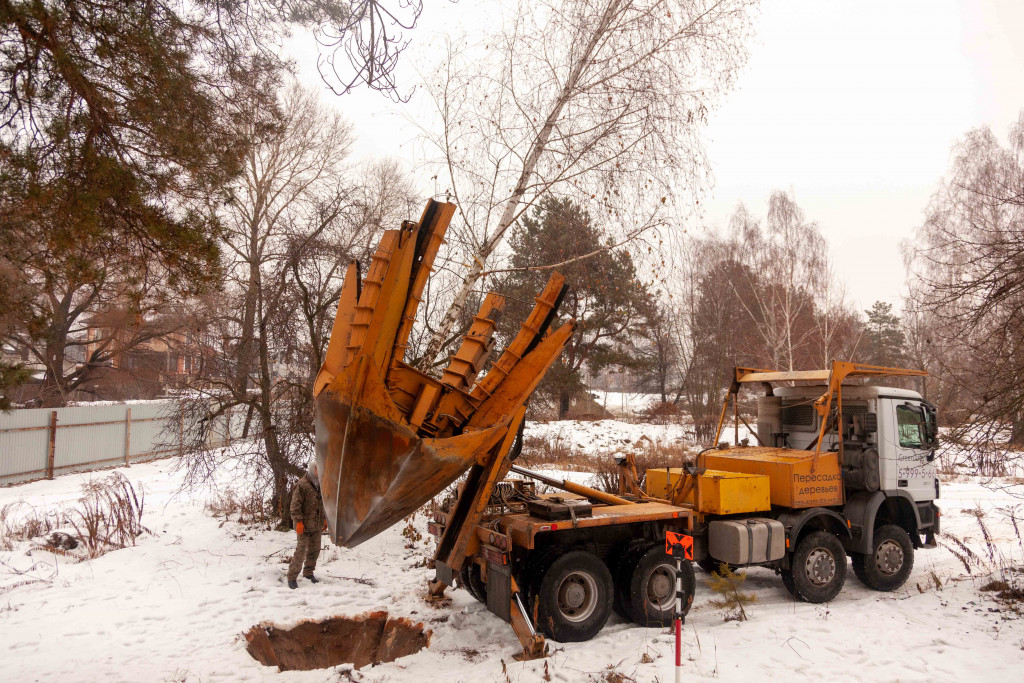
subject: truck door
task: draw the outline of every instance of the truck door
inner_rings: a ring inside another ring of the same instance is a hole
[[[883,487],[888,490],[901,489],[908,491],[917,502],[935,499],[935,480],[938,472],[934,462],[935,435],[934,414],[920,400],[894,398],[883,401],[888,404],[889,418],[887,422],[895,428],[884,435],[888,447],[881,449],[884,458],[892,460],[883,464]]]

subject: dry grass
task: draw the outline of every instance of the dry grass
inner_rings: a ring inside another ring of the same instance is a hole
[[[612,452],[585,453],[574,449],[567,438],[557,434],[544,437],[526,437],[523,450],[517,464],[527,467],[544,466],[559,470],[589,472],[593,473],[596,487],[609,491],[617,491],[619,470]],[[645,435],[632,448],[640,480],[639,484],[643,487],[646,470],[650,469],[681,466],[695,457],[696,451],[692,446],[679,443],[654,442]]]
[[[83,484],[83,496],[73,505],[42,512],[27,504],[19,502],[0,507],[0,549],[11,550],[15,542],[30,540],[44,536],[62,527],[74,529],[74,536],[83,547],[88,557],[94,558],[112,550],[134,545],[138,537],[148,530],[141,524],[144,508],[144,492],[140,485],[138,490],[120,473]]]
[[[89,557],[95,558],[109,551],[135,545],[138,537],[147,530],[142,524],[144,508],[144,491],[140,485],[139,491],[119,472],[103,479],[89,482],[83,485],[84,496],[66,514],[67,521],[75,530],[78,537],[85,547]]]
[[[641,412],[639,416],[643,422],[662,424],[670,424],[682,422],[684,418],[688,419],[689,415],[677,404],[670,402],[662,402],[658,401],[653,403],[645,410]]]
[[[590,675],[590,680],[602,683],[636,683],[636,679],[633,677],[620,671],[619,667],[624,663],[620,661],[618,664],[609,665],[599,673]]]
[[[1013,551],[1008,555],[997,544],[985,520],[986,513],[978,508],[961,511],[975,517],[983,540],[972,548],[969,542],[946,532],[940,535],[940,544],[958,559],[968,575],[989,578],[981,587],[980,591],[993,593],[995,599],[1012,612],[1019,613],[1024,609],[1024,563],[1013,556]],[[1011,522],[1018,542],[1016,547],[1024,548],[1021,531],[1016,509],[998,509],[1008,516]]]
[[[522,452],[517,463],[527,467],[543,465],[550,465],[560,469],[574,469],[587,458],[574,451],[569,440],[557,434],[543,437],[528,436],[524,439]]]
[[[667,444],[652,441],[644,436],[633,450],[640,488],[645,491],[646,479],[646,470],[651,469],[678,468],[695,459],[696,449],[682,444]],[[602,490],[614,493],[619,491],[619,478],[621,470],[609,454],[604,457],[590,459],[594,477],[591,485]]]
[[[15,542],[28,540],[48,534],[59,526],[61,521],[59,513],[55,511],[48,512],[42,511],[26,503],[20,501],[13,503],[9,503],[0,507],[0,551],[11,551]]]
[[[226,521],[234,521],[246,526],[268,528],[274,519],[271,505],[259,491],[253,490],[240,494],[233,489],[228,489],[206,504],[205,510],[216,518],[222,518]]]

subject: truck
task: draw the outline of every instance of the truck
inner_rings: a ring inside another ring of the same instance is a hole
[[[895,590],[908,579],[916,549],[934,547],[939,527],[935,408],[915,392],[865,383],[887,377],[918,377],[924,372],[835,361],[826,370],[787,372],[737,367],[727,388],[713,444],[677,467],[647,470],[642,482],[630,457],[621,458],[617,494],[532,472],[515,463],[522,451],[526,402],[574,329],[573,320],[555,326],[566,283],[556,271],[536,298],[533,310],[502,354],[478,380],[494,347],[493,332],[504,302],[499,295],[487,293],[463,341],[438,380],[402,360],[424,286],[454,206],[430,201],[420,221],[385,233],[365,279],[354,263],[347,274],[324,364],[314,386],[317,459],[330,536],[336,544],[352,547],[384,530],[459,482],[446,504],[434,505],[429,530],[438,538],[426,597],[440,602],[450,586],[462,587],[510,625],[523,647],[520,659],[544,657],[547,638],[560,642],[587,641],[601,630],[613,612],[643,626],[668,625],[675,616],[678,580],[687,612],[697,584],[690,559],[703,568],[764,566],[776,571],[794,598],[817,603],[834,599],[845,583],[849,555],[857,577],[873,590]],[[756,427],[750,427],[739,407],[742,388],[758,386]],[[666,553],[666,532],[688,539],[689,556],[680,563]],[[730,404],[733,421],[733,444],[722,441]]]

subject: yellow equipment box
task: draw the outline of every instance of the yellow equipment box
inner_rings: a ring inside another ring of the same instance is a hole
[[[760,475],[725,471],[707,470],[700,476],[700,502],[695,507],[699,512],[722,515],[766,511],[770,509],[769,477]],[[683,475],[682,468],[663,468],[646,470],[646,486],[648,495],[665,498]],[[693,503],[693,493],[692,489],[684,501],[672,501],[677,504],[684,502]]]
[[[709,451],[702,456],[702,464],[708,468],[766,476],[770,481],[770,492],[771,504],[797,509],[821,506],[840,505],[844,502],[842,477],[838,461],[838,454],[834,452],[822,452],[815,459],[814,452],[779,448],[753,447],[735,447],[721,450]]]

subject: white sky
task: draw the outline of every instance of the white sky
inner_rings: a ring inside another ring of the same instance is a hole
[[[809,219],[818,223],[830,244],[838,275],[854,304],[863,309],[878,299],[899,305],[906,278],[898,243],[912,237],[935,186],[947,169],[953,143],[971,128],[988,124],[1001,139],[1024,105],[1024,3],[1019,0],[862,0],[856,3],[825,0],[763,0],[749,61],[733,90],[711,114],[707,147],[716,183],[704,201],[707,224],[724,226],[740,201],[761,217],[772,189],[791,191]],[[362,92],[339,98],[328,95],[355,124],[358,155],[399,157],[413,170],[422,156],[410,117],[416,106],[397,106],[372,93]],[[488,0],[461,0],[456,4],[430,0],[400,74],[400,81],[410,86],[432,58],[426,47],[447,31],[486,29]],[[297,59],[304,82],[320,85],[311,37],[295,35],[287,50]]]

